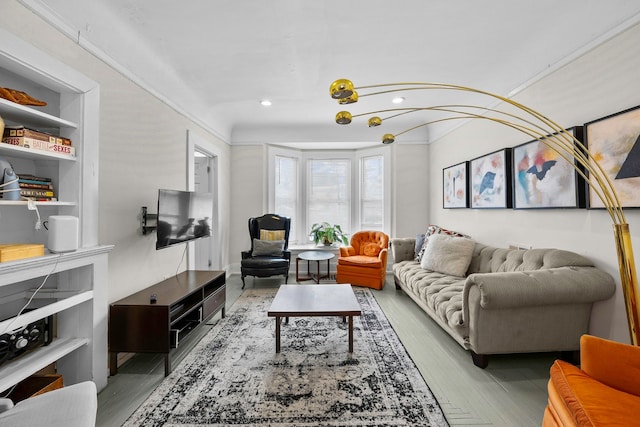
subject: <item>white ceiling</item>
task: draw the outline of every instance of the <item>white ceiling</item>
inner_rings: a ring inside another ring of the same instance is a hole
[[[121,69],[133,79],[232,144],[254,142],[339,143],[339,147],[352,147],[359,143],[378,145],[382,133],[395,133],[426,120],[411,114],[396,118],[379,128],[367,129],[366,120],[355,120],[349,127],[335,124],[334,115],[343,108],[355,113],[390,108],[392,95],[366,98],[344,108],[329,97],[328,86],[337,78],[348,78],[358,86],[378,83],[428,81],[460,84],[508,95],[640,21],[640,1],[636,0],[481,0],[332,0],[316,1],[290,0],[20,0],[80,42]],[[437,92],[414,91],[406,93],[405,108],[446,103]],[[404,141],[434,140],[448,131],[451,124],[418,129],[402,137]],[[267,109],[258,102],[269,98],[274,104]]]

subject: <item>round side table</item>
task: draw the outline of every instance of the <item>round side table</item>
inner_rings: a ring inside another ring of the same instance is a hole
[[[296,282],[300,281],[313,280],[317,283],[319,283],[321,279],[330,277],[330,260],[336,256],[332,253],[327,251],[305,251],[297,255],[296,260]],[[300,276],[299,271],[299,264],[300,260],[307,260],[307,268],[308,276]],[[320,262],[327,260],[327,271],[326,275],[320,275]],[[317,265],[317,274],[315,275],[311,274],[310,263],[311,261],[315,261]]]

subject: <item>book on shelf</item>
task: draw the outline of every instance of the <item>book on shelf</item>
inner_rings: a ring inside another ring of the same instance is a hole
[[[75,147],[72,146],[69,139],[53,135],[27,128],[23,126],[7,126],[4,131],[2,139],[3,143],[19,146],[26,148],[35,150],[52,152],[75,156]]]
[[[20,188],[31,189],[38,189],[53,190],[53,186],[50,182],[48,183],[40,181],[35,181],[25,180],[19,179],[19,186]]]
[[[42,189],[36,189],[20,188],[20,194],[22,197],[31,198],[31,197],[36,198],[51,198],[55,196],[54,191]]]
[[[19,173],[17,174],[20,180],[26,180],[39,182],[50,183],[52,182],[52,179],[48,177],[37,176],[30,174],[23,173]]]

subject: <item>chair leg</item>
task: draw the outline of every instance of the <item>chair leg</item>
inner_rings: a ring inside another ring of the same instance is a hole
[[[284,275],[285,279],[285,284],[289,283],[288,282],[288,274],[286,274]]]
[[[245,277],[243,274],[241,277],[243,285],[242,284],[242,289],[246,288],[245,287]]]

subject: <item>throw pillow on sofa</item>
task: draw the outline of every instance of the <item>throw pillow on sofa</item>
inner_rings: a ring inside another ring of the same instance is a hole
[[[430,225],[425,232],[424,237],[421,248],[419,252],[416,257],[416,261],[421,262],[422,257],[426,249],[430,236],[438,234],[442,234],[447,235],[461,237],[470,238],[470,236],[454,231],[443,228],[437,225]]]
[[[416,261],[420,261],[421,253],[422,251],[422,247],[424,243],[425,238],[425,234],[421,233],[416,235],[416,239],[414,253],[414,258]]]
[[[423,269],[434,271],[444,274],[459,277],[464,277],[471,261],[475,244],[475,241],[469,238],[454,236],[443,234],[435,234],[430,236],[420,264]]]

